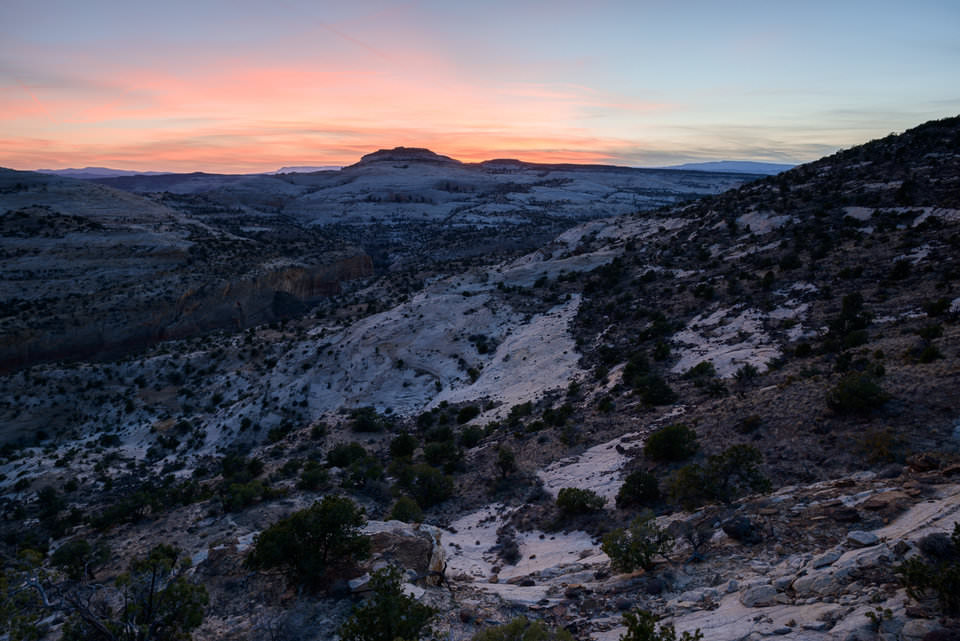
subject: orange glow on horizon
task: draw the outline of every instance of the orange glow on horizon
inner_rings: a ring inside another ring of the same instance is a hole
[[[519,83],[488,87],[464,84],[442,62],[411,54],[401,57],[417,61],[418,72],[369,69],[348,70],[306,64],[282,68],[251,65],[236,61],[199,64],[179,75],[156,69],[105,69],[68,91],[54,87],[18,85],[0,88],[0,165],[25,169],[103,166],[140,170],[252,173],[293,165],[349,165],[376,149],[403,146],[423,147],[465,162],[511,157],[532,162],[611,163],[624,141],[599,135],[583,126],[583,114],[589,110],[644,113],[669,109],[664,104],[623,99],[580,86]],[[20,136],[3,135],[2,131],[17,131]]]

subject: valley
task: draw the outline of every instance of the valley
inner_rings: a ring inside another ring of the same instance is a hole
[[[98,582],[110,580],[158,543],[173,544],[193,562],[186,573],[210,595],[194,639],[332,639],[380,565],[400,564],[407,592],[438,610],[433,625],[441,637],[461,640],[522,615],[571,632],[576,639],[617,640],[625,631],[623,613],[637,607],[707,639],[946,639],[959,633],[960,621],[929,589],[909,594],[895,569],[911,559],[953,563],[947,538],[960,518],[960,118],[950,118],[856,147],[773,176],[524,163],[508,160],[468,164],[416,148],[379,151],[340,171],[234,177],[202,174],[114,177],[88,181],[0,170],[3,316],[0,320],[0,484],[5,582],[45,586],[56,605],[32,599],[11,606],[52,640],[72,615],[69,596],[93,581],[66,578],[51,560],[57,549],[76,539],[106,545],[111,554],[91,571]],[[365,512],[374,555],[315,593],[243,564],[270,525],[329,496],[347,497]],[[669,534],[672,544],[645,563],[625,568],[607,541],[640,518]]]

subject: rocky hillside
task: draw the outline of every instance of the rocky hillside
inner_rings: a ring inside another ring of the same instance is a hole
[[[522,615],[582,639],[615,640],[638,625],[623,613],[651,612],[680,633],[701,630],[706,639],[953,639],[959,635],[955,578],[960,572],[960,448],[958,244],[960,240],[960,118],[939,121],[684,205],[587,222],[567,229],[529,254],[411,262],[317,302],[308,314],[154,346],[115,361],[41,364],[0,378],[0,420],[13,438],[2,454],[6,610],[53,639],[67,622],[79,631],[111,618],[77,603],[117,604],[122,595],[102,587],[159,544],[174,545],[193,563],[168,578],[190,603],[201,587],[208,598],[197,619],[178,619],[197,639],[356,638],[344,624],[354,607],[373,608],[385,592],[380,567],[399,564],[406,593],[437,610],[431,624],[442,637],[466,640]],[[354,522],[360,542],[305,572],[291,560],[295,543],[282,537],[326,524],[329,508],[342,534]],[[63,213],[42,223],[64,235],[89,233],[87,220]],[[374,154],[359,164],[417,162],[426,151],[405,150],[412,160]],[[267,283],[296,289],[304,274]],[[190,221],[188,200],[170,210]]]

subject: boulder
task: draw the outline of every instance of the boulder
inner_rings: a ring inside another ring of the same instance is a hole
[[[418,577],[424,578],[428,584],[436,585],[441,581],[445,565],[445,556],[441,545],[439,532],[427,526],[413,526],[398,521],[378,522],[370,521],[365,529],[371,540],[371,560],[375,563],[384,561],[411,571]]]
[[[746,544],[753,544],[760,543],[763,539],[760,526],[750,519],[744,516],[736,516],[723,522],[721,526],[723,531],[733,539]]]
[[[811,560],[810,565],[812,568],[816,569],[831,565],[841,556],[842,552],[840,549],[835,548],[820,555]]]
[[[941,628],[939,623],[935,621],[926,619],[909,619],[904,625],[900,633],[900,638],[904,641],[924,641],[926,636],[937,631]]]
[[[879,538],[875,533],[857,530],[848,532],[846,541],[849,544],[856,547],[867,547],[875,545],[879,543]]]
[[[740,594],[739,599],[742,605],[750,608],[771,606],[777,603],[777,590],[771,585],[757,585],[744,589]]]

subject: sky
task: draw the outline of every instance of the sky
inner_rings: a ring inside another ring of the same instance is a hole
[[[131,170],[257,172],[297,165],[349,165],[370,151],[398,146],[425,147],[466,162],[507,157],[537,162],[575,162],[646,166],[724,159],[800,163],[934,119],[960,114],[960,2],[953,0],[708,1],[688,0],[571,1],[508,0],[415,2],[263,0],[1,0],[0,5],[0,166],[22,169],[104,166]]]

